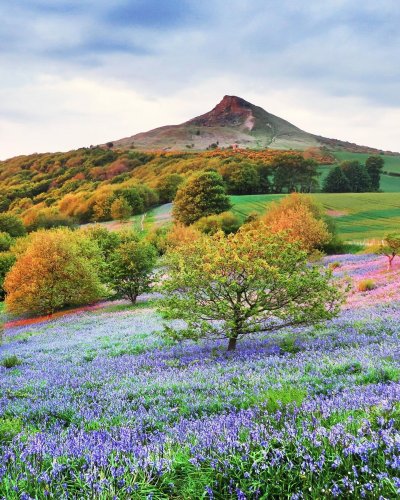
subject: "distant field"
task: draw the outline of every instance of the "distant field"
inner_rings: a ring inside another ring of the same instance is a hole
[[[400,231],[400,193],[356,193],[334,194],[317,193],[312,195],[328,210],[340,213],[336,218],[337,227],[341,236],[346,240],[365,240],[382,238],[388,231]],[[248,195],[244,196],[232,196],[233,211],[243,218],[252,211],[260,213],[264,212],[270,203],[279,199],[285,195]]]
[[[400,192],[400,177],[396,177],[388,175],[381,175],[381,190],[384,192]],[[335,152],[334,155],[337,159],[338,163],[345,160],[356,160],[363,164],[370,155],[369,154],[342,152]],[[400,173],[400,156],[390,156],[384,155],[383,158],[385,162],[384,171],[396,173]],[[319,182],[321,187],[326,176],[332,167],[333,166],[321,166],[317,169],[320,173]]]

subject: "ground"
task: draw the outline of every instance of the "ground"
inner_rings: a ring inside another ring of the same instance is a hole
[[[172,344],[158,335],[162,321],[155,311],[157,296],[143,296],[137,307],[121,302],[99,304],[96,309],[77,310],[52,319],[42,318],[37,322],[8,323],[4,343],[0,348],[0,432],[0,498],[126,498],[323,498],[342,497],[395,498],[400,492],[400,403],[400,301],[400,262],[388,273],[385,258],[372,255],[346,255],[326,257],[324,265],[331,266],[339,279],[347,276],[352,282],[352,291],[340,317],[318,328],[292,329],[277,334],[256,336],[241,340],[236,353],[227,354],[224,341]],[[357,292],[360,280],[371,279],[376,288],[369,292]]]

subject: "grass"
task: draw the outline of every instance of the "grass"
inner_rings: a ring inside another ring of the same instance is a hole
[[[341,194],[321,193],[314,193],[314,197],[326,210],[339,213],[335,219],[339,234],[345,241],[380,239],[388,232],[397,232],[400,226],[400,195],[396,193],[345,193]],[[232,196],[233,211],[243,219],[250,213],[254,211],[260,213],[265,212],[271,202],[279,200],[283,195],[244,195],[242,196]]]

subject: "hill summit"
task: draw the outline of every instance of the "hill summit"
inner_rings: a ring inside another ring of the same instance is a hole
[[[221,101],[210,111],[187,121],[179,125],[164,126],[126,138],[112,141],[113,147],[120,148],[129,148],[133,147],[145,150],[204,150],[218,147],[223,148],[232,147],[262,149],[268,148],[289,150],[287,149],[303,150],[316,147],[326,147],[330,149],[342,149],[356,152],[377,153],[381,150],[334,139],[329,139],[306,132],[285,120],[237,96],[225,95]]]

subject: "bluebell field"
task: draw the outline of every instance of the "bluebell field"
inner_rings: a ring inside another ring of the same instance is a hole
[[[0,498],[13,499],[46,498],[152,498],[227,498],[244,499],[277,498],[398,498],[400,492],[400,303],[397,296],[387,293],[385,300],[374,292],[353,293],[339,318],[317,328],[294,329],[242,339],[235,353],[226,353],[226,341],[172,344],[159,337],[162,322],[155,311],[155,297],[144,296],[135,308],[124,303],[108,304],[97,310],[70,314],[52,321],[8,327],[0,353]],[[385,263],[382,258],[339,256],[325,262],[341,262],[335,272],[352,276],[354,280],[374,276],[381,292],[398,278],[396,269],[389,279],[384,273]]]

